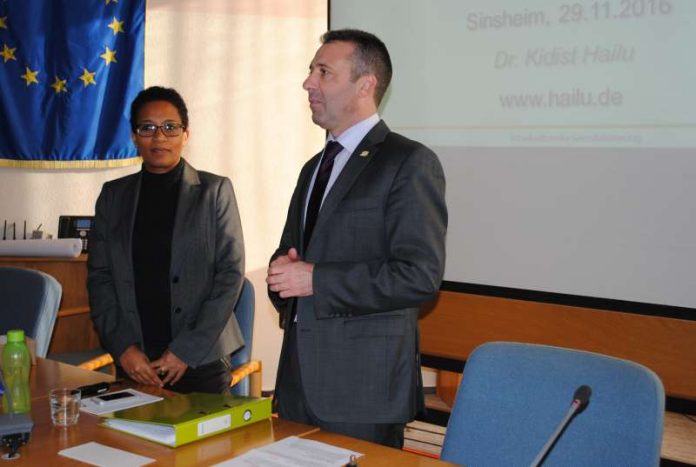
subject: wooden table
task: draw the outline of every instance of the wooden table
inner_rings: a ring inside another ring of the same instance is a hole
[[[54,427],[51,422],[48,401],[42,400],[34,404],[32,414],[35,424],[30,443],[20,449],[21,459],[12,465],[43,466],[64,466],[80,464],[73,460],[59,455],[57,451],[91,441],[155,459],[155,463],[147,465],[186,466],[211,465],[241,454],[249,450],[293,435],[298,436],[317,430],[317,428],[274,418],[176,448],[170,448],[113,430],[97,426],[101,418],[82,412],[78,425],[67,428]]]
[[[64,387],[74,387],[113,379],[110,375],[89,371],[54,361],[39,358],[32,370],[31,378],[33,431],[30,442],[19,449],[21,458],[12,462],[12,466],[69,466],[83,464],[57,454],[60,450],[92,441],[155,459],[155,463],[148,465],[185,466],[202,466],[215,464],[239,455],[249,450],[292,436],[302,436],[358,451],[366,455],[359,459],[359,466],[424,466],[447,465],[443,462],[403,451],[339,435],[320,432],[319,428],[276,418],[270,419],[176,448],[170,448],[113,430],[98,426],[101,418],[81,412],[78,424],[68,428],[54,427],[51,422],[48,395],[49,388]],[[147,390],[167,396],[173,393],[156,389]],[[136,386],[140,391],[146,388]]]
[[[30,388],[32,400],[32,409],[36,405],[35,400],[48,399],[48,393],[50,389],[62,387],[67,387],[72,388],[84,385],[97,383],[104,381],[114,381],[113,377],[105,373],[92,371],[87,371],[74,366],[65,364],[52,360],[41,358],[37,358],[37,365],[32,366],[30,378]]]

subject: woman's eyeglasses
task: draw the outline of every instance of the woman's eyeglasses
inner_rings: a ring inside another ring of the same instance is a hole
[[[146,123],[135,126],[135,132],[138,136],[145,137],[153,137],[159,128],[161,129],[164,136],[169,137],[173,137],[181,135],[185,128],[182,124],[170,122],[166,122],[161,125],[156,125],[152,123]]]

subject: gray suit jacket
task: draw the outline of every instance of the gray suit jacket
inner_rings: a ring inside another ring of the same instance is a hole
[[[384,122],[380,122],[363,139],[324,200],[307,251],[301,251],[303,230],[302,218],[310,179],[321,155],[316,156],[303,167],[290,206],[280,246],[273,257],[285,254],[291,246],[300,249],[303,259],[315,264],[312,296],[285,301],[270,291],[270,297],[279,311],[289,310],[296,300],[298,351],[303,388],[310,408],[319,419],[329,422],[372,423],[400,423],[411,420],[422,403],[417,319],[420,305],[436,297],[444,270],[447,216],[444,174],[437,156],[425,146],[390,131]],[[284,342],[281,361],[286,357]]]
[[[199,172],[185,162],[183,171],[173,234],[170,274],[171,278],[171,331],[173,338],[168,349],[193,368],[228,355],[244,344],[233,310],[241,290],[244,273],[244,253],[242,229],[232,185],[229,179],[205,172]],[[132,235],[139,194],[141,175],[137,173],[104,184],[102,191],[97,201],[94,227],[90,234],[87,282],[92,319],[104,346],[116,360],[128,346],[135,344],[142,348],[143,340],[139,316],[136,304],[132,259]]]

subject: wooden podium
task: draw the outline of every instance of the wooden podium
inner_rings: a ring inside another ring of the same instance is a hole
[[[0,266],[15,267],[39,270],[47,273],[54,277],[62,286],[62,299],[48,353],[80,352],[92,350],[99,348],[99,340],[90,320],[88,299],[86,286],[87,268],[87,255],[83,254],[76,258],[48,257],[0,257]]]

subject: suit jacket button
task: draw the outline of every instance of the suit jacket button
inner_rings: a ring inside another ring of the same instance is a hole
[[[181,311],[182,311],[180,307],[178,307],[173,311],[177,314],[181,313]]]
[[[172,279],[172,282],[175,284],[179,282],[179,278],[178,276],[174,276]]]

